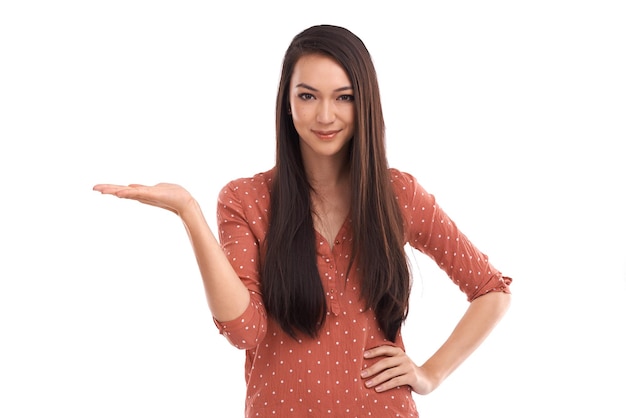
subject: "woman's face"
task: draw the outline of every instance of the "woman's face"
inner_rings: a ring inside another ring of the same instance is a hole
[[[302,57],[296,62],[292,76],[289,91],[289,100],[293,122],[300,138],[303,158],[336,157],[344,158],[354,133],[355,115],[354,92],[349,77],[342,67],[334,59],[318,54],[310,54]]]

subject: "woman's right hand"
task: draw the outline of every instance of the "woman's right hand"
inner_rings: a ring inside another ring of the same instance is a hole
[[[178,184],[160,183],[153,186],[148,186],[137,184],[131,184],[127,186],[108,184],[99,184],[94,186],[93,190],[105,194],[113,195],[119,198],[130,199],[149,205],[166,209],[180,216],[184,210],[194,205],[195,200],[188,191]]]

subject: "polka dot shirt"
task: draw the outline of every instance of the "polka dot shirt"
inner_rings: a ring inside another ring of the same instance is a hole
[[[297,341],[285,334],[273,320],[267,317],[261,296],[259,252],[268,228],[269,192],[274,171],[270,170],[250,178],[237,179],[226,185],[219,194],[217,211],[220,242],[232,265],[249,291],[251,298],[248,308],[238,319],[225,322],[215,322],[220,332],[233,346],[246,351],[245,376],[247,390],[245,406],[246,417],[322,417],[419,417],[409,386],[404,386],[380,393],[365,386],[365,380],[360,377],[360,371],[380,359],[364,359],[363,354],[366,349],[386,344],[404,348],[401,333],[394,343],[385,339],[372,310],[366,310],[360,298],[358,271],[354,266],[348,273],[352,234],[350,220],[346,219],[332,245],[317,233],[317,263],[327,300],[326,320],[318,338],[301,337]],[[475,248],[438,206],[433,196],[427,193],[411,175],[391,168],[390,176],[405,222],[405,238],[407,243],[431,257],[466,295],[469,301],[491,291],[508,292],[511,280],[492,267],[485,255]]]

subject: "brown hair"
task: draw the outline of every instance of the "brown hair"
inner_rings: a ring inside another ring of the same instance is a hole
[[[351,184],[351,217],[354,234],[351,268],[354,263],[360,270],[361,296],[367,307],[374,310],[377,320],[387,339],[394,342],[398,332],[407,315],[410,287],[410,272],[404,248],[404,235],[403,222],[391,185],[385,147],[384,122],[376,73],[370,54],[361,39],[345,28],[329,25],[319,25],[308,28],[294,37],[284,57],[276,104],[276,171],[271,191],[270,224],[266,239],[262,276],[262,292],[268,314],[277,321],[285,332],[295,338],[297,331],[315,337],[325,319],[327,305],[316,262],[315,235],[311,210],[311,187],[305,174],[297,132],[289,113],[289,87],[296,62],[304,55],[316,53],[331,57],[343,67],[352,83],[355,107],[355,129],[349,152]]]

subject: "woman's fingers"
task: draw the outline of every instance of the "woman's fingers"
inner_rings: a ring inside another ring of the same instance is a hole
[[[93,190],[105,194],[113,195],[120,198],[136,200],[141,203],[166,209],[175,213],[179,214],[182,208],[193,200],[190,194],[182,187],[176,184],[160,183],[154,186],[148,186],[134,183],[126,186],[122,185],[106,184],[98,184],[93,187]]]
[[[401,348],[390,346],[381,346],[369,350],[363,355],[367,358],[383,357],[381,359],[366,369],[362,371],[361,376],[365,381],[366,386],[380,392],[395,388],[399,386],[408,385],[412,386],[415,384],[416,374],[415,365]]]
[[[126,186],[117,185],[109,184],[98,184],[93,187],[93,190],[99,192],[103,194],[112,194],[116,191]]]

